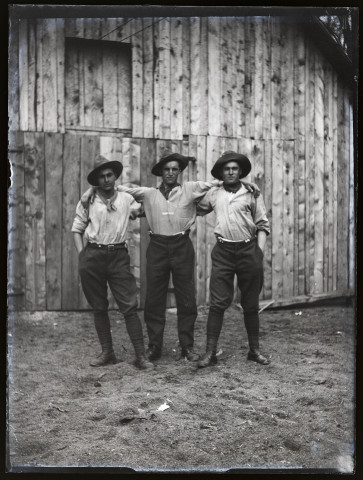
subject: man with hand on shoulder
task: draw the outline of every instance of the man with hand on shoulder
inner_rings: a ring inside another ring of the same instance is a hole
[[[212,263],[212,269],[210,281],[210,306],[207,324],[207,339],[206,352],[197,365],[202,368],[217,363],[216,355],[218,339],[222,328],[224,313],[232,302],[234,291],[234,278],[236,274],[241,296],[241,303],[244,315],[244,321],[248,336],[249,348],[247,359],[266,366],[271,362],[260,353],[259,346],[259,297],[263,284],[263,260],[266,237],[270,232],[270,228],[262,195],[256,198],[244,186],[241,180],[247,176],[251,169],[251,164],[247,156],[231,151],[226,151],[217,161],[211,171],[214,177],[223,181],[222,186],[212,188],[198,204],[198,214],[202,215],[214,210],[216,215],[215,234],[217,241],[211,253]]]
[[[139,215],[141,207],[129,193],[115,191],[115,183],[123,168],[121,162],[115,161],[108,161],[100,155],[96,160],[97,166],[89,174],[87,178],[89,183],[94,187],[94,195],[93,202],[88,202],[85,206],[81,201],[77,204],[75,217],[72,227],[75,245],[79,255],[79,271],[82,287],[87,300],[93,309],[95,326],[102,349],[101,354],[89,364],[95,367],[118,363],[114,352],[108,310],[107,287],[108,284],[119,308],[125,319],[126,327],[136,354],[135,366],[140,369],[150,369],[155,366],[146,358],[142,328],[137,312],[137,292],[136,281],[130,270],[130,259],[125,241],[129,219]]]

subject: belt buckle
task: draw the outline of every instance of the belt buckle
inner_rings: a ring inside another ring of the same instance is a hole
[[[111,244],[109,245],[107,245],[107,249],[111,251],[115,250],[115,245]]]

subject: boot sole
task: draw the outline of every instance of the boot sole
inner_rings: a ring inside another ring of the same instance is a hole
[[[217,364],[218,361],[217,358],[211,358],[211,360],[207,363],[198,363],[198,368],[203,368]]]
[[[116,359],[111,359],[107,361],[98,363],[95,362],[93,363],[88,364],[93,367],[97,367],[109,365],[113,364],[117,364],[121,362],[121,360],[119,360],[115,358]]]

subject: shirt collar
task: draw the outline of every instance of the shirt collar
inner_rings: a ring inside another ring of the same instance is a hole
[[[168,199],[170,192],[175,188],[181,186],[179,183],[177,183],[170,187],[164,186],[166,185],[162,182],[158,188],[162,194],[166,199]]]
[[[99,190],[97,190],[97,193],[102,202],[106,205],[107,209],[107,211],[111,212],[112,210],[116,211],[117,209],[117,208],[114,204],[115,201],[117,197],[117,191],[115,190],[113,194],[110,198],[106,198],[101,194]]]

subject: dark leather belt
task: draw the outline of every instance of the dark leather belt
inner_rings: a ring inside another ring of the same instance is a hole
[[[227,246],[239,246],[244,245],[253,241],[257,238],[255,237],[253,237],[249,239],[241,241],[235,242],[234,241],[232,242],[225,241],[220,237],[216,237],[218,243],[223,244]]]
[[[180,238],[184,236],[188,236],[190,232],[190,229],[189,229],[185,231],[174,235],[166,235],[154,234],[153,232],[149,231],[150,238],[151,237],[163,239],[176,239]]]
[[[123,243],[113,244],[106,244],[88,243],[87,246],[88,248],[97,249],[104,249],[110,251],[116,250],[119,249],[126,248],[126,242],[121,242]]]

